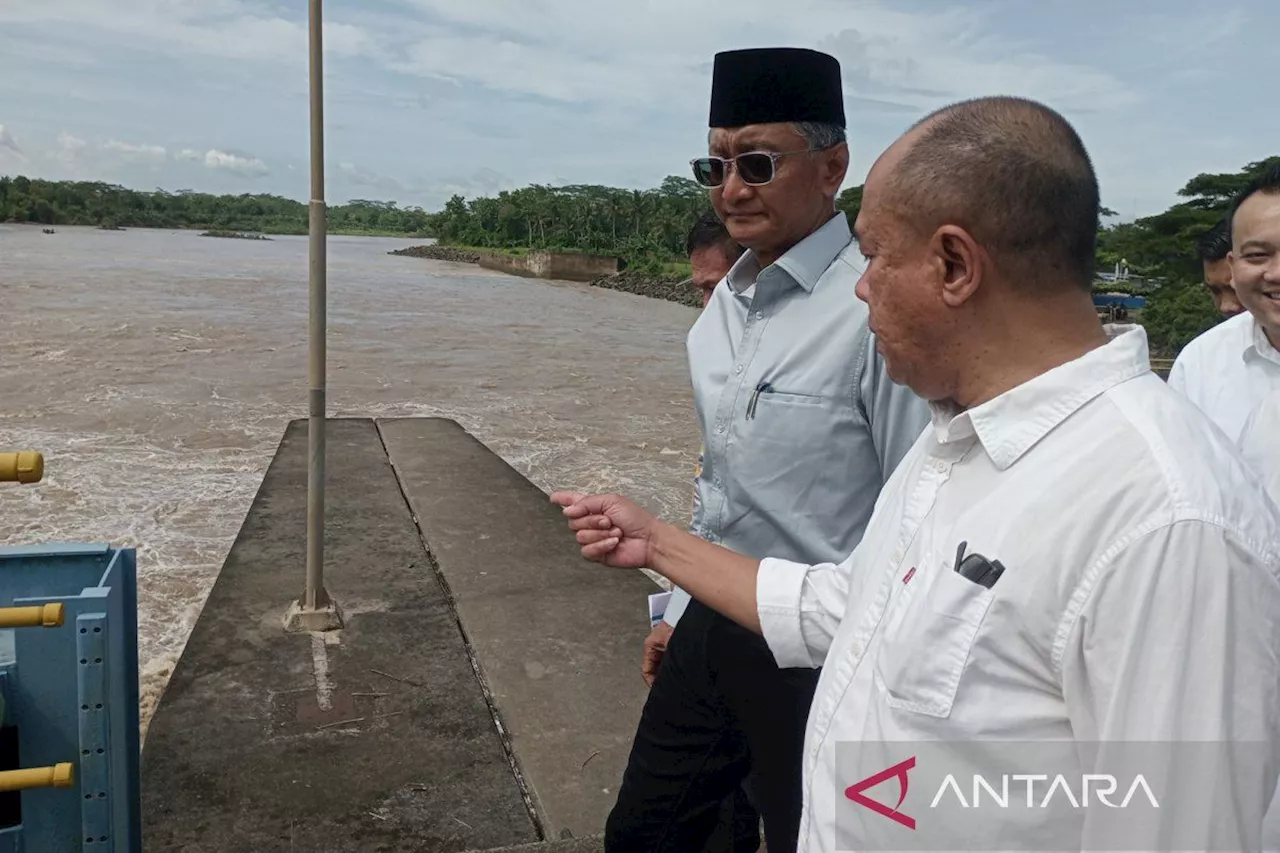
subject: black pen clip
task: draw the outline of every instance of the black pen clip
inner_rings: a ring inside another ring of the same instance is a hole
[[[746,419],[754,419],[759,398],[762,393],[770,393],[773,389],[772,383],[761,381],[754,389],[749,399],[746,414]]]
[[[991,589],[1002,575],[1005,568],[998,560],[989,560],[977,552],[965,556],[967,542],[961,542],[957,552],[954,570],[964,578],[987,589]]]

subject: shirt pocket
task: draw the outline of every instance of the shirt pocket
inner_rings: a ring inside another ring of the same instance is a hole
[[[887,704],[893,709],[942,718],[949,717],[963,671],[969,660],[977,634],[986,616],[994,595],[992,591],[957,574],[948,561],[941,561],[936,579],[922,601],[914,602],[899,624],[885,634],[875,665],[875,673]]]
[[[831,490],[827,479],[833,475],[832,466],[840,467],[842,450],[832,444],[834,425],[838,417],[835,401],[830,396],[780,390],[752,391],[744,417],[735,431],[734,482],[743,489],[742,495],[754,508],[772,512],[806,512],[816,510]]]

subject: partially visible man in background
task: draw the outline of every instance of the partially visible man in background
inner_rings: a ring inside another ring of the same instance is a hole
[[[717,286],[725,277],[734,263],[746,249],[734,241],[713,209],[703,214],[692,228],[686,242],[686,250],[692,269],[690,283],[701,292],[703,308],[708,304]]]
[[[708,210],[695,222],[686,240],[686,251],[692,270],[688,283],[700,292],[704,309],[716,290],[745,249],[732,238],[714,210]],[[729,851],[733,853],[754,853],[760,846],[760,817],[750,802],[744,785],[723,801],[719,826],[703,848],[706,853]],[[652,630],[643,645],[642,678],[652,688],[674,627],[663,618]],[[693,515],[696,520],[698,510],[696,479],[701,473],[704,450],[700,449],[694,476]]]
[[[1239,439],[1246,420],[1267,395],[1280,390],[1280,164],[1259,175],[1234,200],[1228,217],[1232,246],[1229,256],[1234,292],[1246,310],[1197,337],[1181,351],[1170,372],[1169,385],[1187,396],[1235,442]]]
[[[1232,248],[1230,224],[1228,218],[1224,218],[1201,237],[1197,246],[1197,255],[1202,262],[1204,284],[1210,294],[1215,306],[1225,319],[1241,313],[1244,309],[1236,295],[1232,283],[1232,270],[1229,254]]]
[[[727,275],[745,249],[732,238],[714,210],[709,210],[700,216],[691,229],[686,241],[686,251],[692,270],[688,283],[700,292],[704,309],[713,296],[716,287]],[[674,622],[659,621],[645,641],[642,675],[647,685],[652,686],[669,639],[674,629]],[[704,449],[700,449],[694,482],[701,475]],[[698,509],[698,493],[695,485],[693,496],[693,514],[696,520]]]

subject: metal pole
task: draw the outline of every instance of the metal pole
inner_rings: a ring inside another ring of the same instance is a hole
[[[310,283],[309,350],[309,435],[307,577],[304,608],[312,611],[328,606],[329,600],[323,581],[325,487],[326,349],[326,230],[327,226],[324,191],[322,0],[310,0],[310,55],[311,185],[309,208]]]

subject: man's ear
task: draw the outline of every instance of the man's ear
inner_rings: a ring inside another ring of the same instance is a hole
[[[943,225],[935,233],[931,242],[931,247],[942,270],[942,298],[949,307],[958,307],[973,297],[985,278],[988,258],[983,250],[965,229],[954,225]]]
[[[822,173],[821,178],[824,190],[834,198],[838,194],[847,174],[850,162],[850,153],[847,143],[841,143],[826,153],[822,163]]]

